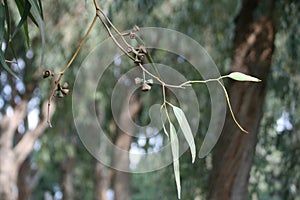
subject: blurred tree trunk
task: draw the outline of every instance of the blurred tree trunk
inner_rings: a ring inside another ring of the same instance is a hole
[[[274,24],[272,17],[272,13],[274,9],[274,1],[243,0],[242,8],[236,19],[235,35],[233,47],[234,52],[233,56],[232,71],[238,71],[255,76],[263,81],[260,83],[245,83],[229,81],[229,94],[233,110],[240,123],[250,134],[246,134],[241,132],[233,121],[231,116],[227,115],[224,128],[220,138],[213,152],[213,167],[210,179],[210,186],[208,199],[220,199],[224,200],[235,199],[239,200],[248,198],[248,185],[250,173],[256,145],[259,126],[263,113],[263,108],[266,89],[267,79],[270,67],[272,54],[274,49],[274,39],[275,35]]]
[[[41,116],[40,120],[34,130],[27,130],[23,133],[21,138],[17,137],[18,128],[21,123],[27,118],[27,113],[28,103],[33,94],[34,89],[37,87],[38,81],[40,78],[40,71],[38,71],[31,75],[31,79],[29,82],[25,83],[26,87],[26,93],[21,95],[22,100],[17,104],[11,101],[10,105],[14,111],[10,115],[4,114],[1,121],[0,126],[0,199],[15,200],[18,198],[18,190],[17,186],[18,176],[19,171],[22,164],[30,154],[33,149],[34,144],[37,139],[44,131],[48,126],[46,121],[47,111],[47,102],[43,103],[41,107]],[[14,85],[15,84],[11,84],[11,87],[15,90]],[[11,99],[16,98],[13,93]],[[52,111],[55,109],[53,107]]]
[[[141,103],[139,97],[136,96],[131,99],[129,105],[126,104],[130,101],[124,101],[125,102],[123,106],[122,111],[120,114],[120,127],[126,127],[126,130],[130,130],[130,134],[125,132],[120,129],[118,131],[118,135],[115,144],[116,146],[125,151],[129,152],[132,139],[132,135],[134,132],[134,127],[131,127],[131,120],[135,118],[139,112],[141,108]],[[129,172],[130,170],[130,166],[129,153],[125,155],[123,154],[119,154],[115,152],[114,155],[114,161],[116,169],[114,175],[113,187],[115,194],[115,200],[131,200],[130,181],[130,173],[124,172],[118,170],[121,169],[125,169]],[[129,118],[127,112],[129,110],[130,116]],[[126,97],[130,99],[130,96]]]
[[[26,200],[30,199],[31,195],[33,190],[36,186],[37,185],[41,175],[40,171],[39,171],[36,169],[31,169],[30,164],[30,158],[27,158],[23,163],[20,168],[18,178],[18,200]]]
[[[74,157],[70,157],[70,156],[68,157],[62,161],[61,165],[62,175],[62,186],[63,200],[73,200],[74,198],[73,178],[74,164]]]
[[[95,184],[95,200],[108,200],[107,196],[107,192],[109,188],[110,178],[109,173],[110,169],[109,169],[100,162],[96,162],[95,167],[95,175],[96,179]]]

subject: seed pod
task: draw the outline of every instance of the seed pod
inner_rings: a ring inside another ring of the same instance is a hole
[[[143,83],[142,87],[142,91],[146,91],[144,92],[151,90],[151,86],[145,83]]]
[[[130,33],[129,37],[130,35],[130,39],[135,39],[136,36],[135,33],[131,32]]]
[[[62,87],[64,89],[68,89],[68,84],[69,83],[65,82]]]
[[[63,94],[63,95],[67,95],[69,93],[69,89],[65,88],[62,88],[61,91]]]
[[[143,79],[142,79],[138,77],[137,77],[134,79],[135,83],[135,84],[139,84],[143,82]]]
[[[46,78],[50,76],[51,74],[52,76],[52,72],[49,70],[47,70],[43,72],[43,78]]]
[[[133,26],[133,31],[135,31],[135,32],[140,30],[140,28],[136,25]]]
[[[140,60],[144,59],[145,55],[143,53],[139,53],[138,56]]]
[[[139,64],[139,63],[143,62],[139,59],[137,57],[134,62],[135,63]]]
[[[145,54],[147,53],[147,50],[145,46],[141,45],[139,48],[140,51]]]
[[[62,91],[58,91],[56,95],[56,97],[61,98],[65,97],[64,96],[64,93],[63,95]]]
[[[129,53],[131,53],[133,51],[132,47],[129,47],[125,50]]]
[[[153,85],[154,82],[153,79],[149,79],[145,82],[148,83],[146,84]]]

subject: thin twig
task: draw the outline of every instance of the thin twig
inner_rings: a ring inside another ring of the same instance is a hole
[[[163,86],[171,88],[179,88],[184,89],[184,87],[180,85],[176,85],[168,84],[161,80],[161,79],[150,72],[140,63],[139,62],[139,66],[142,70],[143,71],[148,74],[148,75],[152,77],[162,84]]]
[[[70,67],[77,56],[83,44],[87,38],[91,31],[96,21],[97,17],[96,14],[92,22],[87,31],[81,40],[75,52],[70,60],[67,64],[65,68],[60,72],[58,78],[54,81],[54,85],[52,89],[51,90],[50,95],[48,99],[48,107],[47,122],[51,128],[52,126],[50,116],[50,112],[51,102],[58,87],[64,74]]]
[[[218,84],[219,83],[223,90],[225,94],[226,99],[231,115],[234,121],[241,131],[246,132],[244,133],[248,133],[249,132],[245,130],[239,123],[236,118],[232,109],[230,101],[229,96],[226,89],[222,83],[221,84],[220,80],[217,80]]]

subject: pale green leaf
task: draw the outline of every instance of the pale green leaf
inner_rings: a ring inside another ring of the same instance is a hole
[[[260,82],[261,80],[255,77],[250,76],[242,73],[240,72],[235,72],[231,73],[225,77],[228,77],[234,80],[239,81],[249,81],[256,82]]]
[[[173,106],[173,110],[176,118],[183,133],[189,145],[191,152],[192,158],[192,162],[194,163],[196,155],[196,149],[194,139],[194,137],[192,133],[191,129],[184,113],[181,109],[175,106]]]
[[[166,129],[165,125],[166,115],[165,110],[166,112],[165,108],[162,108],[161,111],[161,119],[164,132],[167,136],[169,139],[169,135]]]
[[[171,148],[173,159],[173,164],[175,179],[176,184],[177,188],[178,199],[182,198],[181,197],[181,188],[180,177],[179,160],[179,144],[178,139],[175,128],[171,122],[170,124],[170,132]]]

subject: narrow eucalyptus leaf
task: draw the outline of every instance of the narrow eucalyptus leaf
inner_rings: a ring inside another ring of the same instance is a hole
[[[8,9],[8,4],[7,0],[4,0],[5,13],[6,25],[7,26],[6,35],[7,39],[9,39],[11,31],[10,15],[9,8]]]
[[[170,132],[171,148],[173,159],[173,164],[175,179],[176,184],[177,188],[178,199],[182,198],[181,197],[181,188],[180,177],[179,160],[179,144],[178,139],[175,128],[171,122],[170,124]]]
[[[4,36],[5,30],[5,24],[4,26],[5,20],[5,9],[4,5],[0,4],[0,43],[1,43]]]
[[[164,132],[167,136],[169,139],[169,135],[166,129],[165,124],[166,117],[165,108],[162,109],[160,115],[161,113],[161,119]]]
[[[30,4],[27,0],[25,3],[24,9],[23,7],[22,12],[22,14],[20,10],[20,12],[21,18],[15,30],[14,31],[14,32],[11,37],[11,39],[14,38],[14,37],[20,29],[25,22],[27,22],[27,18],[30,12],[31,5]],[[27,39],[27,34],[26,37]],[[24,29],[25,31],[25,28]]]
[[[28,25],[27,20],[23,25],[26,39],[26,43],[28,48],[30,47],[30,40],[29,36]]]
[[[239,81],[249,81],[256,82],[260,82],[261,80],[255,77],[250,76],[242,73],[240,72],[232,72],[234,73],[230,73],[230,74],[226,76],[234,80]]]
[[[40,12],[36,1],[34,0],[28,0],[30,3],[32,7],[31,12],[34,18],[36,19],[40,30],[42,43],[42,49],[41,62],[41,66],[43,63],[44,58],[45,42],[45,38],[44,23]]]
[[[41,0],[38,0],[38,4],[39,6],[42,19],[44,20],[44,16],[42,4]]]
[[[184,135],[189,145],[191,152],[192,158],[192,162],[194,163],[196,155],[196,149],[194,139],[194,137],[192,133],[191,129],[184,113],[181,109],[175,106],[174,105],[173,109],[175,116]]]

